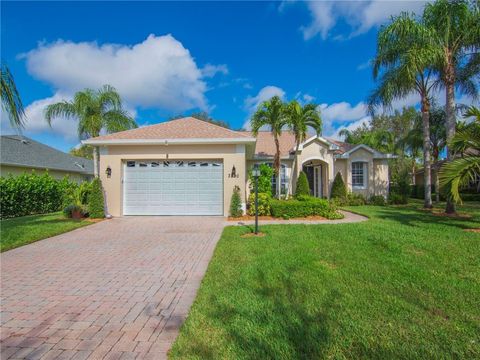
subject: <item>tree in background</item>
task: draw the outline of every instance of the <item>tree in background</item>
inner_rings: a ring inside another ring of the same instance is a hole
[[[368,100],[369,108],[372,114],[377,107],[390,108],[393,101],[397,99],[402,99],[415,92],[420,96],[423,127],[424,172],[425,194],[424,208],[432,208],[431,189],[430,148],[430,140],[429,117],[431,92],[435,84],[432,68],[432,48],[428,30],[423,23],[410,14],[403,13],[399,16],[393,17],[390,23],[380,29],[377,40],[377,53],[373,62],[373,76],[379,82],[377,87],[372,93]]]
[[[440,169],[440,185],[445,187],[449,199],[453,202],[461,202],[460,189],[465,186],[471,181],[477,180],[480,176],[480,109],[471,106],[464,115],[464,117],[474,117],[473,122],[466,125],[456,133],[454,137],[448,144],[453,151],[457,154],[461,154],[461,156],[446,164]]]
[[[273,161],[275,175],[277,179],[276,183],[277,187],[276,191],[276,195],[279,199],[281,194],[280,163],[280,151],[279,136],[281,135],[283,127],[287,124],[286,113],[284,104],[279,96],[274,96],[269,100],[262,103],[253,115],[250,121],[253,134],[256,136],[262,127],[268,127],[270,130],[274,139],[275,147],[274,163]]]
[[[440,79],[446,91],[446,126],[447,142],[451,143],[455,135],[456,120],[455,109],[455,89],[459,89],[464,93],[475,96],[477,95],[476,83],[472,78],[480,72],[480,54],[478,50],[480,46],[480,15],[478,2],[462,0],[451,1],[447,0],[438,0],[426,5],[423,14],[423,20],[430,34],[430,42],[433,46],[432,61],[440,75]],[[453,198],[448,197],[446,208],[446,213],[455,213]],[[454,149],[447,148],[447,161],[451,162],[454,158]]]
[[[73,156],[80,157],[88,159],[93,159],[93,147],[90,145],[80,145],[79,147],[75,147],[71,149],[70,148],[69,154]]]
[[[86,89],[75,94],[73,101],[64,101],[46,106],[45,117],[50,126],[53,119],[60,117],[78,119],[78,135],[80,139],[84,139],[99,136],[102,130],[109,134],[138,127],[135,121],[122,107],[121,97],[113,87],[105,84],[101,89],[95,91],[91,89]],[[94,170],[96,177],[98,174],[98,162],[99,160],[98,147],[95,147],[96,157],[97,161],[94,162]]]
[[[8,115],[11,126],[19,129],[24,127],[24,120],[25,114],[23,104],[12,74],[7,66],[2,60],[0,70],[0,92],[2,107]]]

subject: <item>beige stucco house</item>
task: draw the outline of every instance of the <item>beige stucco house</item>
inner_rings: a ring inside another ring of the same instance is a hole
[[[90,139],[83,143],[100,147],[99,174],[104,188],[108,213],[114,216],[133,215],[228,215],[231,196],[235,187],[239,187],[244,205],[248,196],[248,170],[259,163],[272,163],[275,149],[273,138],[269,132],[260,132],[256,138],[250,132],[230,130],[198,119],[189,117]],[[312,196],[328,198],[335,173],[340,172],[350,191],[361,193],[367,197],[374,195],[388,196],[388,160],[391,156],[362,145],[355,146],[317,136],[311,137],[301,144],[297,153],[293,133],[285,131],[280,138],[281,158],[281,192],[291,194],[295,188],[298,175],[302,170],[306,172]]]

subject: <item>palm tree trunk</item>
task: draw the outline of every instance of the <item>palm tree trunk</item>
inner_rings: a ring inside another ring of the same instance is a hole
[[[451,69],[447,72],[446,91],[446,138],[448,145],[453,138],[455,134],[456,121],[455,117],[454,78],[454,70],[452,66],[450,66]],[[445,212],[451,214],[456,212],[455,205],[453,201],[450,196],[447,196],[447,200]],[[447,145],[447,158],[447,162],[450,162],[454,160],[454,153],[452,149]]]
[[[424,95],[422,101],[422,106],[421,113],[422,111],[423,133],[423,141],[424,163],[424,208],[432,208],[431,187],[431,174],[430,151],[431,153],[430,144],[430,135],[429,112],[429,106],[430,106],[428,98],[427,99]]]
[[[99,160],[100,155],[99,152],[99,148],[98,146],[94,146],[93,157],[95,158],[93,159],[94,165],[94,177],[99,177]]]
[[[277,198],[280,199],[281,195],[281,187],[280,170],[281,166],[280,161],[280,149],[278,137],[275,134],[274,139],[276,148],[276,152],[274,160],[274,166],[276,178]]]

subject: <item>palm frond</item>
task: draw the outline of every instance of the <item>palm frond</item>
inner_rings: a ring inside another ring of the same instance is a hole
[[[0,69],[0,92],[2,108],[5,110],[8,115],[11,125],[20,129],[24,127],[25,112],[22,101],[14,80],[13,76],[10,71],[7,65],[2,61]]]
[[[458,203],[462,202],[460,194],[460,189],[465,186],[471,181],[477,178],[476,177],[480,176],[480,156],[467,156],[469,157],[459,158],[451,162],[444,165],[441,169],[439,174],[440,178],[440,185],[445,189],[452,200]]]

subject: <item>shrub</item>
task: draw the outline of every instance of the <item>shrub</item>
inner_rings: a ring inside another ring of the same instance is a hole
[[[258,192],[268,194],[271,198],[272,194],[272,179],[274,172],[273,168],[265,164],[260,164],[258,168],[260,171],[260,175],[258,179]],[[255,185],[255,180],[253,176],[251,171],[249,172],[250,188],[250,192],[253,193],[255,192],[254,183]]]
[[[384,206],[386,205],[386,201],[384,197],[385,196],[379,195],[372,195],[369,200],[369,204],[377,206]]]
[[[270,215],[270,207],[271,197],[269,194],[265,193],[258,193],[258,215],[261,216],[266,216]],[[247,211],[248,215],[253,216],[255,215],[255,193],[251,193],[249,196],[248,205],[248,209]]]
[[[331,198],[335,199],[339,198],[342,199],[347,197],[347,189],[340,172],[337,172],[332,185],[331,194]]]
[[[235,186],[231,197],[230,210],[230,216],[233,217],[240,217],[243,215],[241,199],[240,194],[240,190],[238,186]]]
[[[396,202],[401,201],[400,203],[404,204],[408,203],[408,199],[412,194],[411,180],[410,169],[407,163],[398,160],[392,172],[392,183],[390,187],[390,194],[389,199],[393,196]],[[424,191],[417,187],[416,195],[422,198],[424,197]]]
[[[332,204],[327,200],[310,197],[309,199],[304,198],[303,200],[294,199],[290,200],[277,200],[273,199],[271,202],[271,212],[273,216],[286,219],[311,216],[315,216],[315,215],[324,217],[328,219],[336,219],[343,218],[343,215],[337,212],[334,204]]]
[[[100,178],[95,178],[91,184],[91,190],[88,197],[88,213],[91,218],[105,218],[104,205],[104,199],[102,186]]]
[[[74,212],[77,212],[81,214],[82,216],[85,215],[84,207],[76,205],[77,204],[71,204],[67,206],[66,206],[63,211],[64,215],[69,218],[72,218],[74,214]]]
[[[41,175],[34,173],[25,173],[15,177],[11,175],[0,178],[0,218],[9,218],[37,214],[49,213],[62,210],[64,206],[67,189],[74,189],[78,184],[71,182],[67,176],[62,180],[57,180],[47,173]]]
[[[365,198],[362,194],[354,193],[349,193],[343,198],[335,198],[331,200],[338,206],[358,206],[365,205],[367,202]]]
[[[310,194],[310,190],[307,177],[305,173],[306,172],[301,171],[298,178],[296,186],[295,197],[303,196],[307,196]]]
[[[408,202],[408,198],[403,195],[393,192],[392,191],[389,195],[389,203],[392,204],[396,205],[401,204],[407,204]]]

